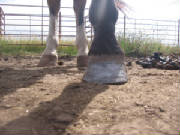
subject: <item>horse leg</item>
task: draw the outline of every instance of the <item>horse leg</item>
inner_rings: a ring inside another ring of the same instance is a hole
[[[119,84],[126,83],[127,81],[127,75],[125,66],[124,61],[124,54],[117,41],[115,37],[115,24],[117,20],[118,16],[118,12],[115,6],[114,0],[92,0],[92,1],[89,14],[89,18],[92,25],[94,29],[94,37],[89,53],[89,61],[87,70],[83,78],[83,80],[90,82],[98,83],[113,84]]]
[[[88,62],[88,44],[85,33],[84,20],[84,13],[86,2],[86,0],[74,0],[74,10],[76,17],[76,43],[78,51],[77,58],[77,66],[82,67],[83,67],[87,66]]]
[[[38,66],[55,66],[57,63],[58,57],[56,49],[58,45],[58,43],[56,37],[56,30],[58,15],[60,7],[60,0],[47,0],[47,1],[49,8],[49,12],[50,16],[49,21],[49,34],[48,34],[46,47],[42,55],[39,63]]]

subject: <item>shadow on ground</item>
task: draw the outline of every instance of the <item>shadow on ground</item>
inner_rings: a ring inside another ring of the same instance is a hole
[[[25,116],[15,120],[0,128],[0,134],[3,135],[53,135],[62,134],[66,132],[66,128],[70,125],[74,123],[78,118],[86,107],[92,101],[95,96],[104,91],[109,87],[105,85],[90,84],[83,82],[79,83],[73,83],[66,86],[61,95],[55,99],[51,102],[45,102],[40,104],[40,106],[33,111],[27,116]]]
[[[43,77],[48,74],[53,75],[59,74],[57,75],[66,74],[71,74],[82,73],[85,71],[81,70],[72,70],[70,69],[75,68],[75,66],[71,65],[73,66],[62,66],[46,68],[33,67],[29,69],[27,68],[21,68],[5,67],[0,67],[0,98],[1,98],[6,95],[16,91],[17,89],[22,88],[27,88],[32,85],[36,83],[43,78]]]

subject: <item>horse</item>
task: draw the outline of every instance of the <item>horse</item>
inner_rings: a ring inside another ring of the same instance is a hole
[[[121,11],[125,5],[124,1],[116,0],[91,0],[91,4],[89,12],[89,19],[93,27],[94,31],[94,38],[90,50],[88,48],[88,44],[85,33],[84,22],[84,13],[86,2],[86,0],[73,0],[73,6],[76,18],[76,43],[78,52],[77,55],[77,67],[87,67],[83,80],[88,82],[103,83],[123,83],[127,82],[127,77],[126,70],[124,62],[124,54],[122,50],[119,46],[116,40],[115,35],[115,24],[118,17],[118,13],[117,9],[118,7]],[[56,37],[56,28],[58,16],[58,13],[60,9],[60,4],[61,0],[47,0],[49,11],[50,16],[49,23],[49,34],[48,34],[46,47],[40,59],[38,66],[54,66],[57,64],[58,56],[56,50],[58,45]]]

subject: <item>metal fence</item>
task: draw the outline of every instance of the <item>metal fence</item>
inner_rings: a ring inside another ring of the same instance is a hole
[[[48,13],[43,11],[48,9],[48,7],[46,6],[32,5],[27,5],[7,4],[0,4],[0,6],[4,7],[19,7],[32,8],[36,8],[41,9],[41,12],[35,14],[31,13],[4,13],[3,9],[1,7],[0,10],[0,37],[2,38],[16,40],[18,41],[21,40],[35,41],[39,40],[42,42],[39,44],[43,44],[48,34],[49,18],[49,14],[46,14]],[[76,33],[75,16],[73,15],[65,15],[61,13],[63,12],[59,12],[58,21],[57,31],[57,35],[59,39],[66,40],[74,40]],[[92,28],[89,22],[88,23],[88,18],[86,15],[85,20],[85,26],[88,39],[92,39]],[[72,8],[70,7],[61,7],[61,9],[72,10]],[[21,43],[17,42],[14,43],[20,44]],[[31,43],[33,42],[28,42]]]
[[[163,43],[163,44],[172,45],[178,45],[180,46],[179,40],[180,38],[179,32],[180,26],[180,20],[161,20],[145,19],[141,19],[129,18],[125,16],[124,18],[120,18],[117,23],[116,28],[117,32],[121,34],[124,38],[128,38],[132,39],[133,38],[137,38],[151,40]]]
[[[42,5],[29,5],[7,4],[0,4],[0,37],[3,38],[17,40],[40,40],[42,45],[43,44],[48,34],[49,16],[47,11],[48,7],[43,5],[43,2]],[[179,32],[180,26],[180,21],[172,20],[161,20],[143,19],[139,19],[131,18],[120,16],[117,23],[116,28],[116,33],[124,38],[128,38],[132,39],[133,38],[150,39],[155,40],[164,44],[173,45],[180,45],[179,40],[180,36]],[[61,12],[60,11],[59,16],[57,30],[57,35],[60,39],[65,40],[75,40],[76,31],[75,18],[73,14],[67,15]],[[22,8],[28,8],[33,10],[37,9],[40,11],[37,13],[23,13],[25,12],[17,13],[3,12],[3,8],[7,8],[8,7],[13,8],[17,7]],[[92,40],[93,35],[93,31],[91,26],[89,22],[87,14],[86,14],[85,21],[85,25],[87,37]],[[62,11],[66,10],[68,12],[73,12],[72,7],[61,7]],[[86,12],[89,10],[86,8]]]

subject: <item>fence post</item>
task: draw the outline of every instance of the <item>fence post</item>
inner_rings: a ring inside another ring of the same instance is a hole
[[[0,6],[0,37],[2,34],[2,19],[3,21],[2,17],[3,11],[2,13],[2,8]]]
[[[62,22],[61,17],[61,10],[59,13],[59,42],[61,39],[61,35],[62,35],[61,31],[62,33],[61,29],[62,25],[61,27],[62,23],[61,20]]]
[[[30,37],[32,36],[31,29],[31,16],[29,16],[29,20],[30,30],[29,28],[30,32],[29,30],[30,38],[30,42],[32,38]]]
[[[6,34],[6,14],[4,14],[4,19],[3,17],[4,22],[3,26],[4,24],[4,37]]]
[[[126,37],[126,15],[124,15],[124,41]]]
[[[178,21],[178,45],[180,48],[180,18]]]
[[[42,14],[41,18],[42,16],[41,21],[41,45],[43,45],[43,24],[44,26],[43,21],[43,7],[44,3],[43,5],[43,0],[42,1]]]
[[[158,20],[157,23],[157,30],[156,28],[157,32],[157,41],[158,39],[158,35],[159,31]]]
[[[134,34],[136,34],[136,19],[134,19]]]
[[[93,40],[93,28],[91,24],[90,23],[91,31],[91,43]]]

